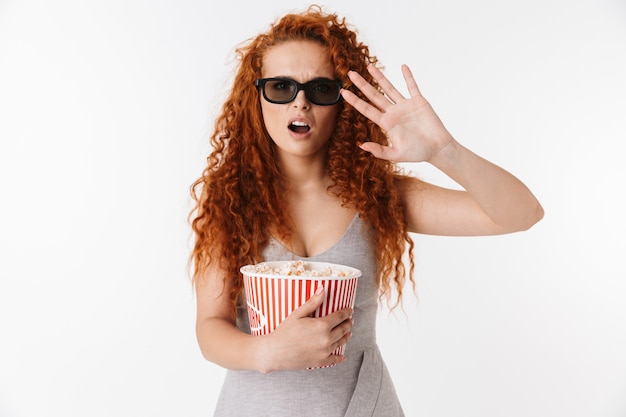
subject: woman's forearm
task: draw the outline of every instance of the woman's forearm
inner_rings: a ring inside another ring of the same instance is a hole
[[[255,336],[242,332],[229,321],[222,318],[213,317],[198,320],[196,324],[196,335],[200,349],[205,359],[227,369],[236,370],[256,370],[262,372],[268,372],[269,368],[262,353],[264,340],[262,336]]]
[[[509,231],[520,231],[528,229],[543,217],[543,209],[538,201],[529,189],[518,179],[509,172],[477,155],[452,139],[448,145],[435,155],[429,162],[447,175],[465,189],[470,194],[485,213],[495,223]]]

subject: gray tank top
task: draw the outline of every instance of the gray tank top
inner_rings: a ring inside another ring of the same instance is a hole
[[[301,257],[294,254],[273,238],[263,254],[265,261],[299,260],[329,262],[348,265],[361,270],[362,274],[358,281],[354,312],[353,335],[346,346],[347,361],[332,367],[310,370],[290,371],[280,371],[264,374],[254,371],[227,371],[215,412],[214,417],[370,417],[397,417],[404,416],[388,372],[376,344],[376,316],[378,308],[378,289],[376,281],[376,262],[369,236],[370,230],[357,214],[342,237],[333,247],[323,253],[312,257]],[[250,329],[245,301],[239,302],[237,326],[243,331],[250,334]]]

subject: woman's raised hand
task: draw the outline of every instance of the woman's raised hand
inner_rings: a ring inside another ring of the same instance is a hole
[[[352,322],[352,313],[351,309],[340,310],[321,318],[313,318],[309,316],[322,304],[324,297],[322,287],[304,304],[292,313],[277,327],[275,331],[265,336],[266,340],[264,355],[267,360],[266,371],[281,370],[293,370],[334,365],[344,361],[346,356],[331,355],[333,351],[338,347],[346,344],[351,336]]]
[[[358,111],[375,123],[386,133],[389,141],[389,146],[385,146],[372,142],[367,142],[359,145],[362,149],[371,153],[378,158],[398,162],[421,162],[430,160],[449,143],[454,140],[426,99],[422,96],[410,70],[406,65],[402,65],[402,71],[410,96],[407,100],[384,75],[380,70],[373,65],[368,65],[368,71],[383,90],[383,94],[364,79],[361,75],[354,71],[349,72],[348,76],[357,88],[369,99],[369,103],[363,100],[348,90],[342,90],[342,97]]]

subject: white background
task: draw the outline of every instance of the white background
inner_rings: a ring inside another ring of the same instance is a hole
[[[203,360],[195,342],[194,303],[186,266],[191,235],[185,219],[191,205],[187,190],[204,165],[212,123],[231,81],[233,47],[263,30],[280,14],[307,5],[301,1],[160,1],[0,0],[0,416],[211,416],[224,370]],[[449,417],[626,417],[626,306],[624,144],[626,140],[626,4],[620,0],[530,0],[526,2],[441,0],[370,1],[336,1],[329,9],[346,16],[387,69],[388,76],[402,88],[399,65],[409,63],[424,93],[458,141],[523,178],[544,205],[547,217],[529,232],[499,237],[451,238],[416,236],[418,297],[407,296],[404,313],[380,311],[379,342],[408,416]],[[450,182],[428,166],[415,165],[416,175],[444,185]]]

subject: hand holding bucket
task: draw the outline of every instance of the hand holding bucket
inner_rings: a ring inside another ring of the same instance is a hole
[[[294,263],[279,261],[246,266],[241,268],[244,281],[244,288],[250,322],[251,331],[252,335],[264,335],[275,331],[282,322],[294,311],[305,304],[310,298],[315,296],[323,298],[312,304],[311,311],[299,312],[314,318],[325,317],[334,312],[348,308],[353,309],[358,279],[362,273],[357,269],[342,265],[318,262],[298,262],[297,270],[294,274]],[[343,356],[345,349],[345,344],[341,344],[331,354]]]

